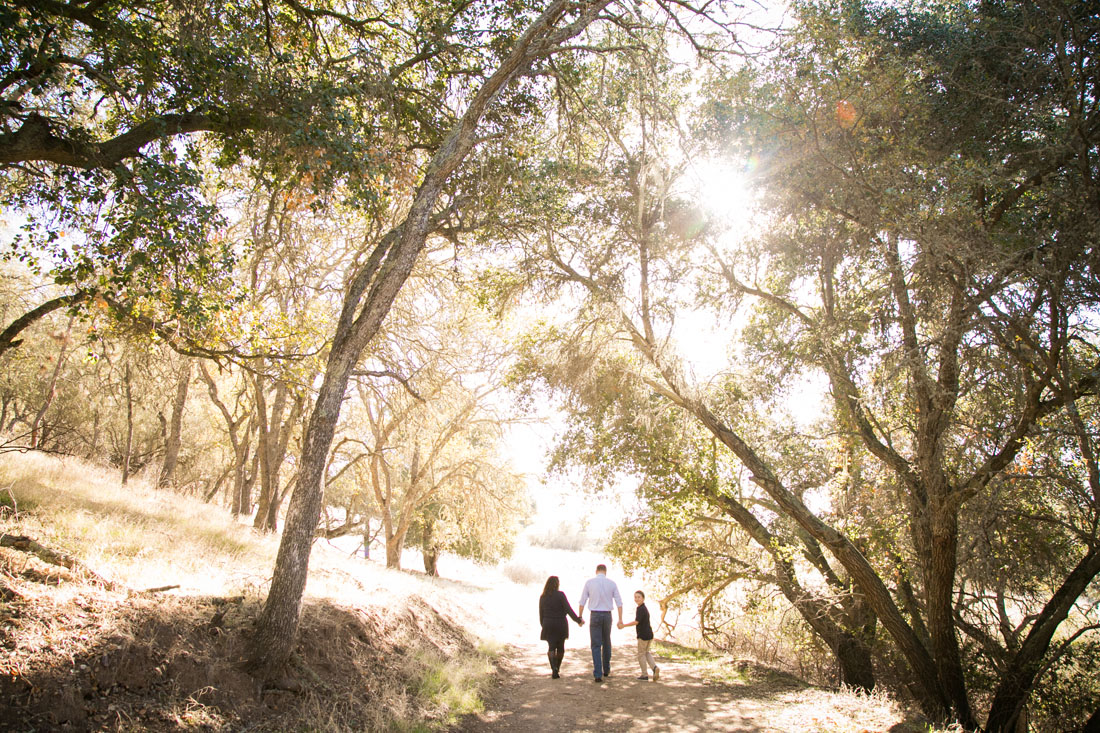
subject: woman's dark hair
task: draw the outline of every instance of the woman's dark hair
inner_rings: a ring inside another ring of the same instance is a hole
[[[544,596],[559,590],[559,577],[551,575],[546,582],[543,593]]]

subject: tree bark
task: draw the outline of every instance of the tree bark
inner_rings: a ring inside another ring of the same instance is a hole
[[[52,403],[56,395],[56,387],[66,354],[66,348],[72,328],[73,318],[70,316],[61,344],[51,376],[46,388],[46,392],[42,405],[36,414],[31,426],[30,437],[30,447],[38,450],[40,441],[40,427],[45,415]]]
[[[87,299],[87,293],[77,293],[52,299],[38,306],[15,320],[0,333],[0,355],[20,345],[22,341],[17,338],[21,332],[47,315],[62,308],[73,306]]]
[[[503,89],[529,68],[536,58],[551,54],[555,46],[581,32],[611,0],[574,3],[570,0],[555,0],[525,31],[494,73],[483,83],[430,162],[404,221],[382,239],[364,266],[357,271],[350,282],[327,361],[324,377],[307,427],[297,488],[291,498],[269,593],[252,639],[249,657],[251,666],[270,675],[287,662],[295,646],[301,602],[307,578],[309,554],[323,504],[323,474],[349,377],[365,346],[373,339],[422,250],[429,232],[431,216],[445,183],[477,143],[476,132],[484,115]],[[566,12],[576,10],[580,15],[560,30],[555,27]]]
[[[172,410],[167,438],[165,446],[165,454],[157,485],[163,487],[168,485],[172,480],[175,471],[182,442],[182,418],[187,398],[192,370],[192,363],[188,358],[181,369],[177,381],[175,397],[172,404]]]
[[[123,470],[121,482],[123,485],[127,484],[130,474],[130,466],[132,453],[133,433],[133,405],[131,379],[131,369],[128,363],[125,369],[125,389],[127,426],[126,431],[126,439],[123,460]]]
[[[709,490],[705,495],[743,528],[756,544],[771,555],[775,569],[777,585],[782,593],[811,628],[830,648],[837,660],[841,684],[871,692],[875,685],[875,680],[870,643],[844,619],[845,614],[821,598],[805,590],[798,580],[792,560],[795,551],[784,541],[770,532],[749,509],[732,497]]]
[[[260,471],[259,467],[260,455],[260,450],[250,451],[253,435],[256,431],[255,426],[255,421],[250,420],[246,433],[242,442],[237,474],[236,478],[238,482],[235,487],[235,495],[239,508],[238,515],[248,515],[253,511],[252,497],[253,489]],[[251,468],[247,467],[251,456]]]
[[[435,527],[435,522],[430,519],[426,518],[421,521],[422,526],[421,531],[421,546],[424,570],[427,575],[433,577],[438,577],[438,561],[440,552],[435,543],[434,531]]]
[[[405,540],[405,536],[399,533],[396,533],[386,538],[386,567],[392,569],[400,569],[401,559]]]
[[[1100,572],[1100,548],[1094,548],[1076,565],[1036,619],[1019,650],[1014,654],[997,687],[986,723],[986,733],[1013,733],[1031,690],[1042,667],[1043,658],[1058,627],[1069,614],[1079,597]]]
[[[260,483],[260,493],[256,515],[253,524],[254,528],[267,532],[274,529],[267,526],[268,510],[277,489],[274,484],[277,480],[273,475],[271,443],[271,434],[264,380],[261,376],[256,376],[253,381],[257,422],[257,441],[256,450],[258,458]],[[275,402],[272,408],[271,420],[275,420],[277,412],[281,410],[280,392],[277,387]]]

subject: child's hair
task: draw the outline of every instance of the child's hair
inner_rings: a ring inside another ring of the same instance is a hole
[[[637,595],[641,595],[641,596],[644,602],[645,599],[645,594],[644,592],[640,590],[636,590],[635,593]]]

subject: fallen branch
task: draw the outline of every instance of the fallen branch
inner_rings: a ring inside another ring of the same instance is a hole
[[[79,561],[72,557],[45,547],[30,537],[4,534],[0,536],[0,547],[9,547],[17,550],[34,554],[45,562],[72,570],[76,570],[80,565]]]
[[[150,594],[162,592],[179,588],[181,585],[176,584],[174,585],[169,585],[149,588],[139,592],[143,593]]]
[[[32,538],[26,536],[2,534],[0,538],[0,547],[7,547],[32,554],[40,558],[44,562],[87,575],[108,588],[113,589],[117,587],[115,583],[105,579],[85,566],[76,558],[53,550],[42,545]]]

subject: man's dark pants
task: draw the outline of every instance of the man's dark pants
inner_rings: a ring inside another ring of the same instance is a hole
[[[612,612],[608,611],[591,611],[589,620],[590,636],[595,678],[602,678],[610,673]]]

